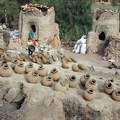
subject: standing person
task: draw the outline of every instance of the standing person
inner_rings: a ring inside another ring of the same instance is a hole
[[[37,40],[33,39],[30,39],[29,37],[28,42],[28,56],[31,56],[36,49],[38,44],[37,45]]]
[[[5,44],[6,48],[7,48],[10,42],[10,36],[11,38],[10,33],[7,27],[5,27],[3,31],[3,40]]]
[[[32,28],[31,29],[29,34],[29,38],[34,39],[35,35],[35,34]]]
[[[58,50],[59,39],[57,35],[55,34],[52,40],[52,46]]]

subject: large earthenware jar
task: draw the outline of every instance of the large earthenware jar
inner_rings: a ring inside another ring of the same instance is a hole
[[[34,69],[33,63],[30,62],[29,64],[25,66],[25,73],[29,73],[31,71],[35,71],[35,67]]]
[[[81,85],[85,86],[85,84],[90,78],[90,74],[85,74],[87,75],[83,75],[80,77],[80,81]]]
[[[66,84],[63,82],[57,82],[54,87],[55,90],[58,91],[63,92],[64,93],[67,89]]]
[[[11,76],[12,72],[12,69],[7,63],[3,65],[0,69],[0,75],[3,77],[7,77]]]
[[[16,65],[17,65],[19,61],[16,59],[14,59],[11,64],[11,68],[14,69]]]
[[[52,77],[54,81],[58,81],[61,77],[61,72],[59,71],[55,68],[53,68],[50,73],[50,74]]]
[[[41,65],[38,67],[39,76],[43,77],[47,76],[48,72],[48,70],[44,67]]]
[[[79,72],[80,70],[77,65],[73,64],[72,66],[72,70],[76,72]]]
[[[78,81],[76,77],[76,76],[73,75],[69,77],[69,87],[74,88],[78,85]]]
[[[87,88],[89,89],[85,90],[83,96],[85,100],[90,101],[94,99],[95,97],[95,93],[93,89],[91,88]]]
[[[32,83],[36,84],[37,83],[39,79],[39,75],[38,71],[33,71],[29,72],[26,76],[26,80],[28,83]]]
[[[89,80],[85,83],[85,87],[86,89],[91,88],[95,91],[98,89],[98,85],[95,79],[90,79],[92,80]]]
[[[109,82],[105,84],[104,89],[107,94],[112,94],[113,91],[116,90],[116,86],[113,82]]]
[[[44,86],[52,86],[53,82],[53,78],[49,75],[46,76],[42,79],[41,84]]]
[[[0,48],[0,55],[3,55],[4,53],[4,49],[2,48]]]
[[[15,66],[14,71],[19,74],[23,74],[25,71],[24,63],[21,61]]]
[[[112,94],[112,99],[116,101],[119,101],[120,103],[120,89],[116,89],[118,90],[114,90]]]
[[[83,64],[78,64],[78,68],[85,71],[86,69],[87,71],[87,66]]]

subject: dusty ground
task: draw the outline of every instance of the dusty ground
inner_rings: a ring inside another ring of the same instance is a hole
[[[120,70],[114,68],[112,69],[107,69],[108,63],[109,62],[102,60],[102,56],[100,56],[96,54],[91,55],[85,54],[86,55],[78,54],[74,54],[72,51],[73,48],[63,46],[65,53],[66,56],[71,57],[71,56],[77,59],[77,63],[74,64],[82,63],[85,64],[88,68],[93,65],[93,66],[95,70],[90,70],[77,72],[73,72],[71,67],[73,63],[74,62],[68,63],[69,67],[69,69],[63,69],[61,66],[61,62],[59,61],[52,63],[54,64],[48,65],[43,65],[48,69],[49,73],[51,69],[55,67],[61,71],[62,77],[61,75],[61,80],[65,79],[66,78],[71,75],[75,75],[78,79],[79,80],[81,76],[87,73],[88,73],[92,76],[90,77],[96,79],[98,84],[99,84],[99,89],[97,92],[95,100],[88,102],[83,99],[82,94],[84,90],[85,89],[81,88],[78,84],[77,88],[70,88],[64,93],[57,92],[53,90],[53,87],[48,88],[41,85],[40,80],[37,84],[33,84],[27,83],[25,79],[25,75],[20,75],[13,72],[12,76],[8,78],[6,78],[0,77],[0,88],[1,92],[0,101],[0,120],[90,120],[88,119],[95,120],[119,120],[120,114],[119,115],[120,110],[120,106],[119,102],[113,101],[110,96],[106,95],[104,92],[103,83],[107,80],[114,79],[116,83],[120,83],[120,75],[115,75],[116,70],[120,74]],[[8,89],[13,88],[19,88],[20,84],[23,84],[22,92],[25,96],[25,97],[22,102],[16,103],[10,103],[3,99],[3,97],[8,91]],[[85,114],[86,115],[89,114],[91,118],[87,119],[84,119]],[[35,64],[34,65],[37,70],[38,66],[39,65]],[[26,61],[25,65],[29,64]],[[115,113],[112,111],[116,111]],[[120,88],[119,85],[118,88]]]

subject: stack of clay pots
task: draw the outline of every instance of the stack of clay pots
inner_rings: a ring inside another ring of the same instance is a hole
[[[118,90],[116,84],[115,85],[114,80],[107,80],[106,82],[105,80],[104,89],[106,94],[111,95],[112,99],[116,101],[120,102],[120,87]]]
[[[98,88],[98,85],[95,79],[90,79],[90,74],[86,74],[86,75],[81,76],[80,81],[81,85],[85,87],[86,90],[84,91],[83,96],[85,100],[90,101],[94,99],[95,97],[95,92]]]

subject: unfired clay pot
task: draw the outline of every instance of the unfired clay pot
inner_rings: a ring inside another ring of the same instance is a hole
[[[70,59],[74,62],[76,63],[77,61],[75,58],[71,57]]]
[[[12,61],[12,57],[8,54],[5,54],[3,58],[7,61],[10,62]]]
[[[21,61],[15,66],[14,71],[19,74],[23,74],[25,71],[24,63]]]
[[[95,97],[95,93],[93,89],[91,88],[87,88],[89,89],[85,90],[83,96],[85,100],[90,101],[94,99]]]
[[[11,68],[14,69],[16,65],[17,65],[19,61],[16,59],[14,59],[11,64]]]
[[[54,89],[57,91],[63,92],[64,93],[67,89],[66,84],[62,82],[59,82],[55,84]]]
[[[61,72],[59,71],[55,68],[53,68],[50,73],[50,74],[52,77],[54,81],[58,81],[61,77]]]
[[[7,63],[3,65],[0,69],[0,75],[3,77],[7,77],[11,76],[12,72],[12,68],[10,67],[9,66]]]
[[[106,85],[104,87],[105,92],[108,94],[112,94],[113,91],[116,90],[116,86],[113,82],[110,82],[106,83]]]
[[[52,86],[53,82],[53,78],[49,75],[47,76],[46,76],[42,79],[41,84],[44,86]]]
[[[116,101],[120,102],[120,89],[116,89],[118,90],[114,90],[112,94],[112,99]]]
[[[69,87],[74,88],[78,85],[78,81],[76,77],[73,75],[69,77]]]
[[[8,62],[5,60],[4,59],[1,63],[1,67],[2,66]]]
[[[85,83],[85,87],[86,89],[91,88],[95,91],[98,89],[98,85],[95,79],[90,79],[92,80],[89,80]]]
[[[81,85],[85,86],[85,84],[90,78],[90,74],[85,74],[87,75],[83,75],[80,77],[80,81]]]
[[[47,76],[48,72],[48,70],[41,65],[38,67],[39,76],[43,77]]]
[[[110,82],[114,83],[114,80],[112,79],[110,80],[106,80],[104,84],[105,85],[109,84],[107,83]]]
[[[22,55],[21,54],[17,54],[16,57],[19,61],[23,61],[24,60]]]
[[[73,64],[72,66],[72,70],[75,72],[79,72],[80,70],[76,64]]]
[[[85,71],[87,70],[87,66],[83,64],[78,64],[78,68]]]
[[[70,68],[69,67],[65,61],[62,61],[62,67],[66,69]]]
[[[4,49],[2,48],[0,48],[0,55],[3,55],[4,53]]]
[[[35,71],[35,69],[33,65],[33,63],[29,63],[29,64],[25,66],[25,73],[29,73],[31,71]]]
[[[32,83],[36,84],[37,83],[39,79],[39,75],[38,71],[33,71],[29,72],[26,76],[26,80],[28,83]]]

